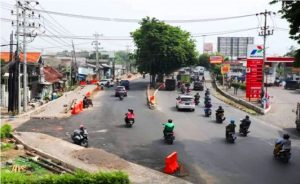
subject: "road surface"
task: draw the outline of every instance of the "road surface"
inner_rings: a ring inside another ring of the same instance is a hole
[[[179,155],[179,160],[186,174],[185,179],[195,183],[216,183],[229,184],[236,183],[251,184],[256,183],[269,184],[279,184],[283,183],[296,184],[300,184],[300,145],[299,136],[293,135],[293,143],[292,158],[289,164],[283,164],[273,159],[272,154],[274,140],[283,133],[281,129],[275,127],[257,118],[252,118],[251,132],[248,137],[238,137],[236,144],[229,144],[225,142],[225,124],[219,124],[215,123],[214,116],[207,118],[203,116],[203,100],[204,92],[200,93],[202,100],[195,112],[178,112],[175,108],[175,99],[178,95],[177,91],[162,91],[158,92],[158,109],[153,111],[148,109],[146,105],[146,97],[145,90],[148,80],[146,79],[139,79],[131,83],[131,89],[128,93],[128,97],[121,101],[114,97],[113,90],[109,90],[95,98],[94,103],[94,107],[68,119],[62,120],[31,120],[19,128],[18,131],[37,131],[65,139],[70,141],[68,135],[82,123],[87,127],[89,134],[90,146],[104,149],[109,152],[114,153],[128,160],[154,169],[162,171],[164,164],[164,158],[173,151],[177,151]],[[176,139],[173,145],[165,145],[162,138],[162,124],[170,118],[176,123],[175,132]],[[220,105],[224,106],[226,119],[234,119],[237,121],[247,115],[243,112],[231,107],[212,97],[213,101],[213,110]],[[126,128],[124,125],[124,115],[128,108],[134,108],[136,115],[136,122],[132,128]]]

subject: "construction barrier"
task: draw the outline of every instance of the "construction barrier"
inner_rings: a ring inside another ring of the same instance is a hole
[[[79,106],[80,112],[83,111],[83,101],[82,100],[79,102]]]
[[[80,81],[79,85],[80,83],[80,86],[84,86],[88,84],[87,83],[86,81]]]
[[[152,105],[156,104],[155,103],[155,96],[153,95],[149,97],[150,103]]]
[[[168,174],[172,174],[176,172],[179,168],[179,165],[177,159],[177,152],[174,152],[172,153],[166,157],[165,161],[165,165],[164,172]]]
[[[78,102],[77,104],[76,102],[73,108],[71,113],[74,115],[80,113],[81,112],[80,109]]]

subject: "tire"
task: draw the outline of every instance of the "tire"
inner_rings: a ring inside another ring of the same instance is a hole
[[[192,112],[196,111],[194,110],[196,109],[191,109]]]
[[[88,146],[88,142],[85,138],[81,143],[81,147],[82,146],[87,148]]]

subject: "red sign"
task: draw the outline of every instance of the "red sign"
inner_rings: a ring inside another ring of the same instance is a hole
[[[213,64],[219,64],[223,62],[223,57],[221,56],[210,56],[210,63]]]
[[[247,65],[246,84],[246,98],[260,98],[261,89],[263,80],[263,59],[247,59]]]

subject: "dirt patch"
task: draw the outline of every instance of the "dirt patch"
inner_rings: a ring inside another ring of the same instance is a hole
[[[75,151],[72,154],[73,157],[80,160],[84,161],[85,163],[92,164],[96,165],[103,168],[110,169],[121,170],[129,167],[129,163],[115,155],[108,153],[102,150],[91,148],[86,148],[88,149],[83,149]]]
[[[20,155],[25,155],[25,151],[24,150],[8,149],[10,150],[3,151],[2,150],[0,154],[1,160],[1,162],[3,162],[14,159],[17,157],[22,156]]]

